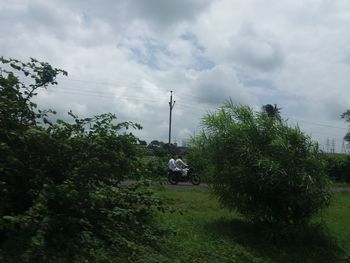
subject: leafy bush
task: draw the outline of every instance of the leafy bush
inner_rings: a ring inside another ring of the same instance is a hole
[[[138,125],[130,122],[116,123],[114,114],[104,114],[90,118],[80,119],[72,113],[69,114],[73,119],[72,123],[59,120],[53,123],[48,118],[49,111],[35,111],[36,106],[31,100],[37,89],[55,83],[56,75],[65,72],[33,59],[30,63],[23,63],[16,60],[0,59],[4,65],[0,77],[0,237],[0,261],[5,262],[115,262],[119,260],[123,262],[144,246],[152,245],[162,231],[153,223],[151,211],[155,208],[163,210],[163,206],[142,182],[126,187],[119,183],[127,177],[136,176],[140,168],[139,152],[136,147],[137,139],[133,134],[126,132],[130,128],[142,128]],[[29,85],[27,80],[21,81],[21,77],[30,77],[33,81]],[[20,72],[16,75],[11,72],[11,68]]]
[[[232,105],[232,102],[228,102],[216,112],[205,116],[203,120],[203,133],[194,142],[194,146],[201,154],[197,154],[199,158],[203,157],[210,173],[211,188],[224,206],[237,211],[253,222],[269,224],[284,229],[291,228],[305,224],[316,213],[329,204],[330,194],[327,177],[324,172],[324,165],[317,145],[297,128],[291,128],[277,118],[270,117],[265,113],[254,112],[248,107]]]
[[[326,162],[326,172],[328,176],[332,179],[337,182],[343,182],[350,183],[350,157],[349,155],[341,154],[328,154],[324,153],[324,158]]]
[[[189,152],[186,157],[188,161],[189,164],[193,167],[195,167],[197,173],[200,174],[201,180],[202,182],[206,182],[210,181],[211,174],[215,173],[214,172],[213,170],[214,168],[212,164],[210,159],[210,155],[205,152],[209,149],[206,149],[207,145],[206,137],[204,136],[199,136],[192,138],[191,143],[189,148]]]
[[[155,181],[162,182],[167,178],[168,168],[167,170],[168,164],[168,158],[166,157],[161,157],[151,156],[153,157],[149,157],[143,161],[144,163],[143,170],[141,175],[145,178],[154,180]]]

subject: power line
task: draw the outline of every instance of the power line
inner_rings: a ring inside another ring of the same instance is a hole
[[[80,82],[85,83],[101,85],[110,86],[129,86],[130,88],[130,84],[124,84],[113,82],[105,82],[89,80],[76,79],[72,78],[66,78],[62,80],[69,81]],[[140,87],[138,86],[132,85],[132,87]]]
[[[155,101],[159,102],[159,100],[142,97],[126,96],[116,95],[111,92],[97,92],[93,90],[77,88],[75,87],[72,88],[58,87],[61,90],[65,90],[65,94],[66,93],[73,95],[80,95],[96,97],[113,99],[117,98],[134,100],[151,101]],[[313,122],[301,119],[289,118],[298,122],[314,125],[322,127],[326,127],[335,129],[348,130],[348,128],[340,127],[327,124]],[[127,86],[111,82],[103,82],[87,80],[75,79],[70,78],[64,80],[81,82],[109,86],[114,85]],[[183,106],[196,110],[199,112],[208,111],[202,108],[180,102],[177,103]],[[181,93],[195,98],[199,98],[200,97],[185,93]],[[49,89],[46,91],[50,92],[55,91],[55,92],[60,90],[56,89]],[[140,86],[130,86],[135,87],[140,88]]]
[[[56,89],[50,89],[46,91],[49,93],[54,92],[60,92],[73,95],[78,95],[96,97],[100,98],[113,99],[117,98],[134,100],[138,100],[155,102],[159,102],[159,100],[155,99],[151,99],[143,97],[125,96],[115,95],[114,93],[106,92],[99,92],[91,90],[87,90],[78,88],[67,88],[58,86]],[[205,111],[205,109],[186,104],[184,103],[179,102],[177,103],[185,107],[196,110],[197,112],[201,112]],[[193,114],[195,114],[192,112],[188,112]]]
[[[125,84],[113,82],[106,82],[96,81],[77,79],[71,78],[63,79],[63,80],[70,81],[80,82],[85,83],[101,85],[107,86],[111,86],[128,87],[137,88],[141,88],[139,85],[135,84]],[[184,95],[187,97],[188,96],[194,98],[200,99],[202,98],[189,93],[183,92],[179,92],[181,93],[177,95],[179,96]]]
[[[155,102],[155,101],[159,102],[159,100],[146,98],[144,97],[125,96],[117,95],[113,93],[103,92],[99,92],[74,88],[70,88],[58,87],[58,89],[53,89],[47,90],[48,93],[55,92],[60,92],[75,95],[79,95],[97,97],[107,98],[112,99],[117,98],[135,100],[150,101]]]
[[[347,128],[334,126],[332,125],[317,123],[304,120],[300,119],[296,120],[295,118],[291,118],[289,119],[294,119],[295,121],[309,124],[319,126],[333,128],[337,129],[348,130]]]

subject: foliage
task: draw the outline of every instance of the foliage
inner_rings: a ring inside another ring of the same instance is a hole
[[[348,109],[343,113],[341,114],[341,118],[345,119],[346,122],[350,122],[350,110]],[[350,131],[348,131],[344,137],[344,140],[348,142],[350,142]]]
[[[147,146],[147,142],[143,140],[139,140],[139,144],[143,146]]]
[[[324,165],[317,144],[314,143],[297,128],[292,128],[274,118],[270,118],[264,113],[253,112],[249,107],[236,106],[229,102],[216,112],[206,115],[203,120],[203,132],[198,139],[194,141],[197,150],[203,152],[198,158],[202,156],[207,160],[212,189],[224,206],[237,211],[253,222],[265,223],[283,231],[308,222],[313,215],[329,204],[330,198],[328,179],[324,172]]]
[[[267,104],[262,106],[262,111],[267,114],[268,117],[277,118],[275,119],[281,120],[281,117],[280,112],[281,108],[278,108],[276,104],[274,104],[274,106],[270,104]]]
[[[163,149],[166,151],[167,155],[179,155],[180,151],[176,144],[171,144],[167,143],[163,145]]]
[[[178,154],[179,150],[179,149],[176,144],[171,144],[156,140],[154,140],[150,142],[150,143],[147,147],[147,149],[151,150],[152,155],[157,157],[164,158],[168,157],[169,154],[173,154],[174,155]]]
[[[324,153],[324,158],[326,162],[326,171],[327,175],[335,181],[338,182],[343,182],[350,183],[350,156],[345,154],[329,154]]]
[[[167,168],[168,162],[168,158],[166,157],[146,156],[145,156],[142,161],[143,162],[142,169],[144,169],[140,172],[140,176],[143,178],[148,179],[162,183],[166,180],[167,176],[168,169]]]
[[[147,147],[147,148],[152,150],[154,155],[158,157],[163,157],[167,155],[167,152],[165,148],[164,147],[165,143],[157,140],[152,140],[154,141],[151,141]]]
[[[193,137],[189,148],[190,148],[189,152],[186,157],[188,161],[189,165],[190,163],[192,167],[195,167],[196,171],[200,175],[202,182],[208,182],[210,175],[214,172],[213,170],[214,168],[210,160],[210,155],[205,153],[207,144],[206,145],[206,140],[205,136],[196,136],[198,137]]]
[[[140,129],[140,125],[129,122],[116,123],[114,115],[109,113],[82,119],[70,112],[73,121],[69,123],[62,120],[53,123],[49,119],[48,113],[53,111],[36,111],[36,106],[31,100],[37,89],[56,83],[56,76],[61,73],[67,75],[65,71],[53,68],[49,65],[32,59],[28,64],[11,59],[1,59],[3,66],[0,77],[0,237],[0,262],[116,262],[118,257],[123,262],[142,246],[152,244],[161,231],[152,221],[152,212],[154,208],[164,210],[163,206],[142,182],[131,186],[121,186],[120,182],[127,177],[136,176],[140,168],[139,152],[136,146],[138,139],[131,133],[126,132],[130,128]],[[19,71],[16,76],[10,69]],[[33,81],[22,79],[29,76]]]

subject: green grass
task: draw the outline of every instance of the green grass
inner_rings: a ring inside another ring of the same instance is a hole
[[[269,238],[268,233],[259,230],[236,214],[220,207],[216,199],[206,190],[160,190],[156,194],[171,206],[182,212],[167,213],[158,215],[159,222],[165,226],[172,229],[175,233],[169,235],[161,241],[159,247],[143,258],[140,262],[235,262],[239,263],[260,262],[275,263],[318,262],[322,263],[335,262],[350,262],[350,192],[336,193],[330,208],[321,216],[314,221],[323,222],[324,228],[311,228],[300,234],[300,238],[293,245],[283,242],[275,242]]]
[[[330,209],[327,210],[324,216],[326,224],[328,227],[331,234],[336,238],[338,242],[341,246],[343,248],[350,254],[350,187],[348,191],[336,193],[333,199]]]

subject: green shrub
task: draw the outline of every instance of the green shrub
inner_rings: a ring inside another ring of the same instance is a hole
[[[152,246],[162,231],[153,223],[152,213],[154,209],[165,209],[142,182],[131,186],[121,186],[120,182],[128,177],[138,176],[140,164],[140,154],[136,146],[137,138],[126,130],[130,128],[140,128],[139,125],[129,122],[116,123],[114,114],[104,114],[90,118],[80,119],[70,112],[72,123],[59,120],[53,124],[48,118],[48,111],[35,111],[36,105],[30,101],[37,89],[55,83],[56,75],[65,71],[53,69],[50,65],[33,60],[29,63],[22,63],[18,61],[1,59],[4,67],[0,74],[0,233],[0,262],[124,262],[144,246]],[[32,84],[25,84],[28,80],[20,81],[21,75],[10,72],[10,67],[33,79]]]
[[[189,152],[186,157],[188,161],[188,165],[189,164],[196,169],[196,172],[200,175],[202,183],[203,182],[207,182],[209,181],[214,168],[212,164],[210,159],[210,155],[206,153],[206,148],[207,144],[206,137],[204,136],[197,136],[191,140],[190,148]]]
[[[167,178],[168,168],[168,158],[166,157],[157,157],[153,156],[155,157],[150,157],[145,160],[144,163],[144,169],[142,175],[145,178],[150,179],[161,182],[165,179]]]
[[[211,188],[224,206],[237,211],[255,223],[264,223],[285,229],[306,224],[313,215],[328,205],[330,200],[329,181],[324,172],[324,165],[317,144],[313,143],[309,137],[305,135],[297,128],[292,128],[276,118],[272,118],[264,113],[254,112],[249,107],[236,106],[231,103],[226,104],[216,112],[205,116],[203,120],[203,133],[194,142],[194,146],[202,154],[197,154],[199,158],[203,157],[210,173]]]
[[[326,172],[328,176],[332,179],[337,182],[343,182],[350,183],[350,156],[345,154],[330,154],[324,153],[324,157],[326,164]]]

